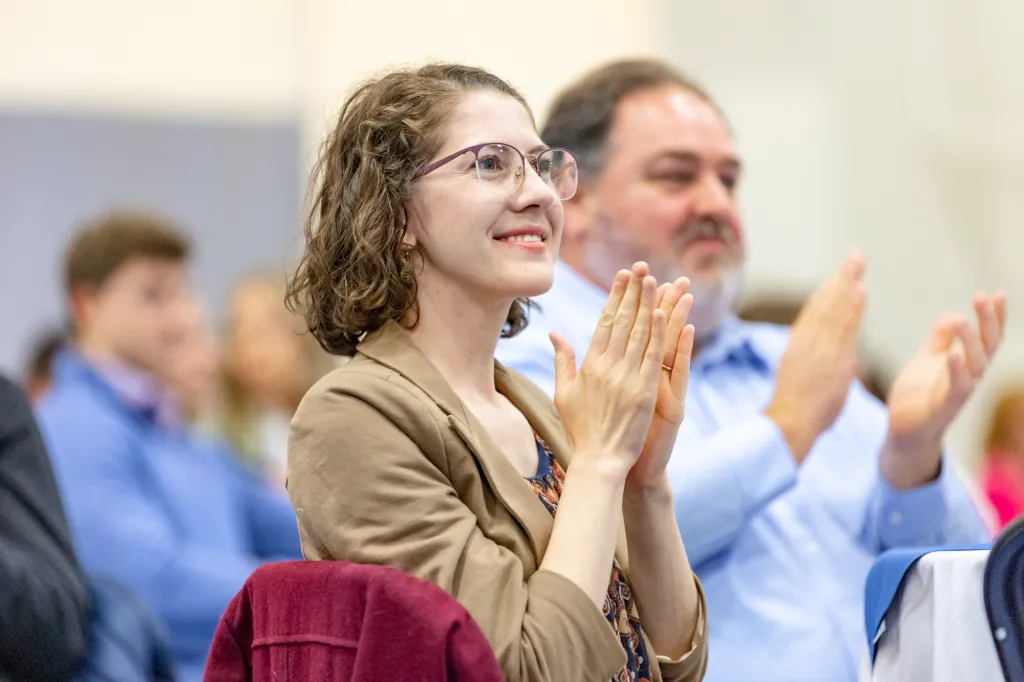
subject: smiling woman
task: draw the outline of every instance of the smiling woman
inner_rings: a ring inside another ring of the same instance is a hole
[[[290,286],[289,302],[303,313],[312,334],[328,351],[353,358],[311,389],[295,414],[289,447],[288,488],[299,519],[305,557],[392,566],[438,584],[466,606],[489,640],[508,682],[592,682],[600,679],[695,681],[702,678],[707,656],[702,592],[688,565],[663,477],[664,434],[673,434],[682,415],[665,420],[669,405],[682,405],[693,338],[685,279],[659,288],[643,263],[619,273],[596,335],[578,374],[573,349],[555,337],[560,375],[555,407],[538,388],[493,360],[498,338],[518,334],[526,325],[527,300],[550,289],[563,225],[562,201],[576,193],[578,166],[572,152],[544,146],[523,97],[498,77],[477,68],[445,64],[389,73],[358,88],[345,104],[314,171],[313,203],[305,230],[308,244]],[[636,595],[656,595],[676,607],[670,620],[656,619],[650,632],[642,627],[645,603]],[[633,591],[628,559],[647,589]]]

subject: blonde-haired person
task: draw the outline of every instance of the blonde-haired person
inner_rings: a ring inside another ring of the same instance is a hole
[[[544,146],[524,98],[506,82],[483,70],[450,63],[392,72],[363,84],[346,100],[314,171],[314,200],[305,230],[306,248],[289,292],[315,337],[332,353],[354,356],[307,393],[292,423],[288,484],[307,558],[389,565],[442,586],[464,605],[486,633],[508,682],[592,682],[603,679],[696,681],[702,679],[707,653],[703,597],[678,532],[665,468],[681,418],[694,328],[685,323],[691,302],[685,279],[658,287],[642,262],[619,274],[600,325],[578,373],[572,347],[557,337],[558,387],[554,405],[540,389],[493,359],[499,337],[514,335],[527,325],[527,298],[549,289],[563,224],[562,202],[576,192],[577,164],[569,152]]]
[[[208,317],[206,306],[200,297],[191,292],[183,297],[181,327],[177,338],[165,360],[165,380],[174,397],[174,407],[178,417],[186,427],[195,428],[202,432],[214,429],[216,412],[220,397],[220,374],[218,340]]]
[[[982,486],[988,499],[996,513],[999,530],[1024,512],[1024,385],[1019,384],[1003,392],[990,418],[985,446],[985,457],[981,474]]]
[[[229,299],[226,322],[223,362],[224,387],[221,419],[223,435],[250,467],[264,474],[272,481],[284,483],[289,423],[304,393],[331,368],[327,356],[304,328],[302,319],[287,309],[284,303],[287,277],[285,273],[267,270],[249,274],[238,282]]]

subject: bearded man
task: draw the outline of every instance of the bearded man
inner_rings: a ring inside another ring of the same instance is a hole
[[[865,648],[863,596],[865,578],[875,558],[886,549],[985,541],[987,529],[943,450],[943,436],[982,375],[1003,337],[1006,307],[1004,294],[975,296],[976,324],[956,315],[943,316],[893,383],[885,405],[856,382],[858,331],[866,301],[863,256],[852,253],[810,298],[792,327],[742,322],[732,313],[741,288],[745,258],[744,227],[735,199],[742,166],[725,116],[706,91],[667,64],[643,59],[613,62],[588,73],[557,96],[542,133],[545,143],[577,152],[581,174],[578,194],[564,205],[565,226],[553,290],[538,299],[526,331],[499,344],[498,359],[554,393],[552,331],[564,336],[583,359],[616,271],[642,259],[661,284],[688,277],[694,300],[690,316],[696,339],[683,423],[665,481],[660,484],[673,493],[678,522],[691,563],[707,593],[710,647],[707,682],[785,681],[854,682]]]

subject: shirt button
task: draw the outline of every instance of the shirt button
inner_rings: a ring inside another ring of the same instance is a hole
[[[899,511],[895,511],[889,516],[891,525],[898,525],[902,523],[903,519],[902,515]]]

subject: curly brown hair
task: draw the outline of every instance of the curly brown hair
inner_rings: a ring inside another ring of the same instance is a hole
[[[335,125],[325,139],[311,175],[309,210],[304,225],[305,249],[288,286],[286,305],[302,314],[310,332],[325,350],[336,355],[352,355],[360,338],[392,319],[413,328],[418,320],[416,277],[408,249],[403,243],[406,204],[410,198],[413,175],[434,157],[443,143],[449,117],[464,93],[488,89],[513,97],[530,111],[522,95],[508,83],[483,69],[459,64],[440,63],[391,71],[357,86],[342,107]],[[501,336],[511,337],[526,327],[527,299],[516,299],[511,307]]]

